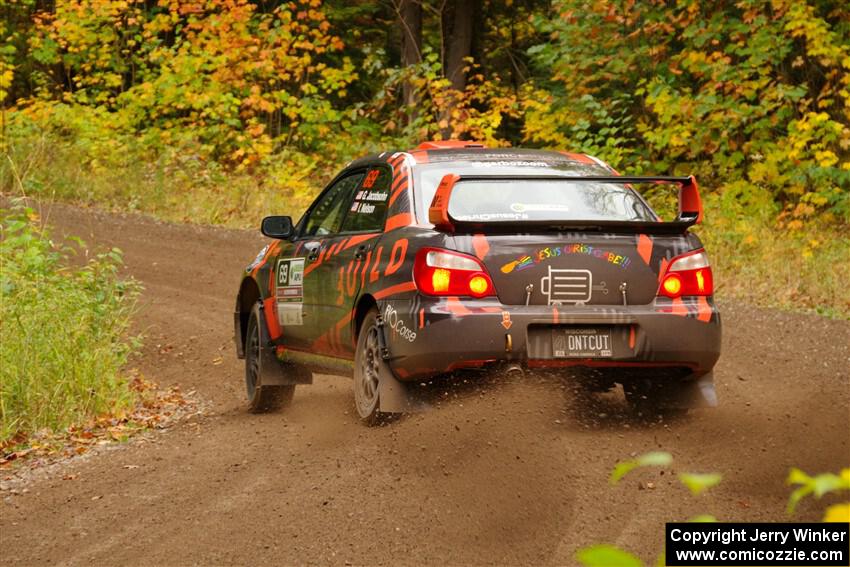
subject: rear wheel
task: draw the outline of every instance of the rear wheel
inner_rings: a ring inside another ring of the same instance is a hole
[[[245,373],[246,387],[249,404],[249,410],[255,413],[262,413],[276,410],[288,404],[293,399],[295,385],[262,385],[263,363],[260,350],[261,340],[260,314],[259,303],[252,308],[248,323],[245,345]]]
[[[387,421],[397,414],[389,413],[380,411],[380,383],[383,378],[390,376],[391,370],[382,356],[380,336],[381,330],[378,324],[378,313],[377,309],[372,309],[364,319],[359,332],[355,356],[354,379],[354,391],[355,405],[359,416],[366,425],[376,425]]]

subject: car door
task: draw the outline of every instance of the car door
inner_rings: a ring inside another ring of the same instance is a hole
[[[338,234],[328,239],[325,244],[325,252],[321,259],[321,265],[314,269],[318,274],[316,285],[319,291],[316,300],[320,303],[317,310],[323,332],[314,346],[318,350],[337,357],[350,358],[354,349],[350,320],[351,313],[369,270],[378,263],[374,255],[375,245],[384,229],[392,176],[391,170],[384,164],[376,164],[351,173],[350,179],[357,180],[345,198],[344,217]]]
[[[284,328],[283,344],[293,349],[310,351],[316,354],[329,354],[325,352],[317,352],[314,343],[326,330],[324,326],[328,318],[322,311],[327,302],[322,296],[327,293],[327,270],[323,268],[323,263],[337,239],[351,195],[364,176],[363,170],[344,174],[335,180],[314,203],[299,223],[295,257],[288,259],[278,258],[278,307],[281,320],[285,319],[284,313],[288,311],[292,326]],[[291,298],[281,298],[282,287],[286,287]],[[292,281],[293,274],[296,281]]]

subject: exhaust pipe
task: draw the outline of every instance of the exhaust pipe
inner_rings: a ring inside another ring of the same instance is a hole
[[[525,370],[518,364],[513,363],[507,365],[504,369],[504,374],[509,377],[523,379],[525,378]]]

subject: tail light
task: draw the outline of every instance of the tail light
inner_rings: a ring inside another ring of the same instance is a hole
[[[423,248],[418,251],[415,260],[413,272],[415,283],[420,292],[427,295],[442,296],[470,296],[478,298],[495,295],[494,286],[485,266],[475,257],[443,249],[429,248]]]
[[[676,257],[670,262],[662,279],[658,295],[673,298],[684,296],[708,296],[713,294],[713,278],[707,255],[703,249]]]

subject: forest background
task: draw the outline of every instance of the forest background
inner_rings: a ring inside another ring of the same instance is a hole
[[[427,139],[476,139],[492,146],[540,147],[590,153],[628,174],[696,174],[706,203],[706,222],[697,231],[706,244],[716,270],[719,295],[850,319],[850,13],[844,1],[744,0],[736,2],[597,0],[288,1],[206,0],[0,0],[0,192],[47,201],[55,199],[190,222],[254,228],[265,214],[298,214],[349,159],[375,151],[410,148]],[[672,211],[671,195],[649,195],[664,214]]]

